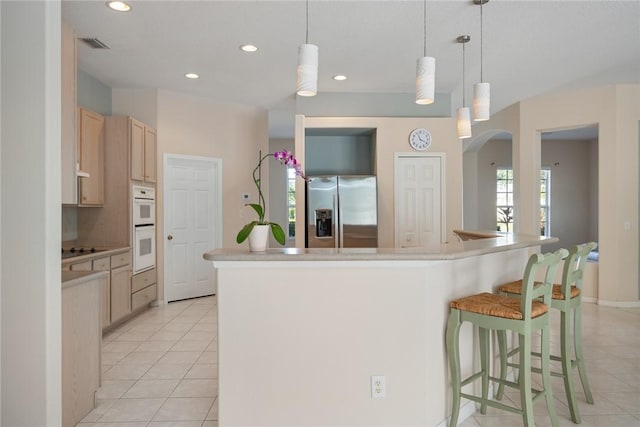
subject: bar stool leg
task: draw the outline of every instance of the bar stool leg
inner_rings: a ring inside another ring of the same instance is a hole
[[[548,413],[551,421],[552,427],[558,427],[558,421],[552,394],[551,372],[550,367],[550,327],[548,323],[541,329],[541,365],[543,384]]]
[[[561,332],[561,359],[562,371],[566,395],[572,421],[577,424],[581,423],[581,419],[576,399],[573,378],[572,359],[570,341],[571,337],[570,318],[569,313],[562,309],[560,314]]]
[[[451,374],[452,400],[452,410],[449,427],[453,427],[457,426],[460,407],[461,393],[461,379],[460,366],[459,343],[459,333],[461,324],[460,317],[460,311],[456,309],[451,309],[447,324],[446,337],[446,347]]]
[[[501,400],[503,396],[505,386],[503,381],[506,380],[508,358],[507,353],[506,334],[506,330],[498,330],[497,333],[498,348],[500,356],[500,377],[501,381],[498,386],[496,394],[496,399]]]
[[[482,397],[483,401],[481,403],[480,410],[481,414],[486,414],[488,397],[489,375],[489,346],[490,348],[489,339],[489,331],[485,328],[479,327],[479,336],[480,352],[482,375]]]
[[[594,404],[593,396],[587,379],[586,368],[584,363],[582,343],[582,306],[580,301],[574,309],[574,347],[576,358],[576,362],[580,378],[585,395],[587,403]]]
[[[524,427],[535,427],[533,413],[532,394],[531,371],[531,337],[530,333],[526,333],[525,335],[519,334],[519,345],[520,349],[519,356],[519,365],[520,369],[519,380],[521,404],[521,407],[523,411],[523,423]]]

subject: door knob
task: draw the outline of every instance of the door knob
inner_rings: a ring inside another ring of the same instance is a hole
[[[174,239],[173,238],[173,236],[172,235],[168,235],[167,239],[170,240]]]

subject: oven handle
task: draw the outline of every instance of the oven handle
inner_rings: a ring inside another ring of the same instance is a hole
[[[142,225],[137,225],[135,226],[135,230],[144,231],[149,230],[153,230],[155,229],[155,225],[153,224],[140,224]]]

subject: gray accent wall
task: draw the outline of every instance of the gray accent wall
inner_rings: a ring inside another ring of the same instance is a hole
[[[112,89],[83,70],[78,67],[77,74],[77,102],[79,107],[85,108],[103,115],[112,115]]]
[[[305,170],[308,175],[329,175],[334,174],[369,175],[374,174],[375,156],[375,146],[373,140],[373,135],[326,135],[318,136],[306,135],[305,140]]]

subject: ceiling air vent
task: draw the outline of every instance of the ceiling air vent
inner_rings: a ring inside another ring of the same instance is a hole
[[[83,41],[93,48],[98,49],[110,49],[110,47],[105,44],[97,38],[81,38],[82,42]]]

